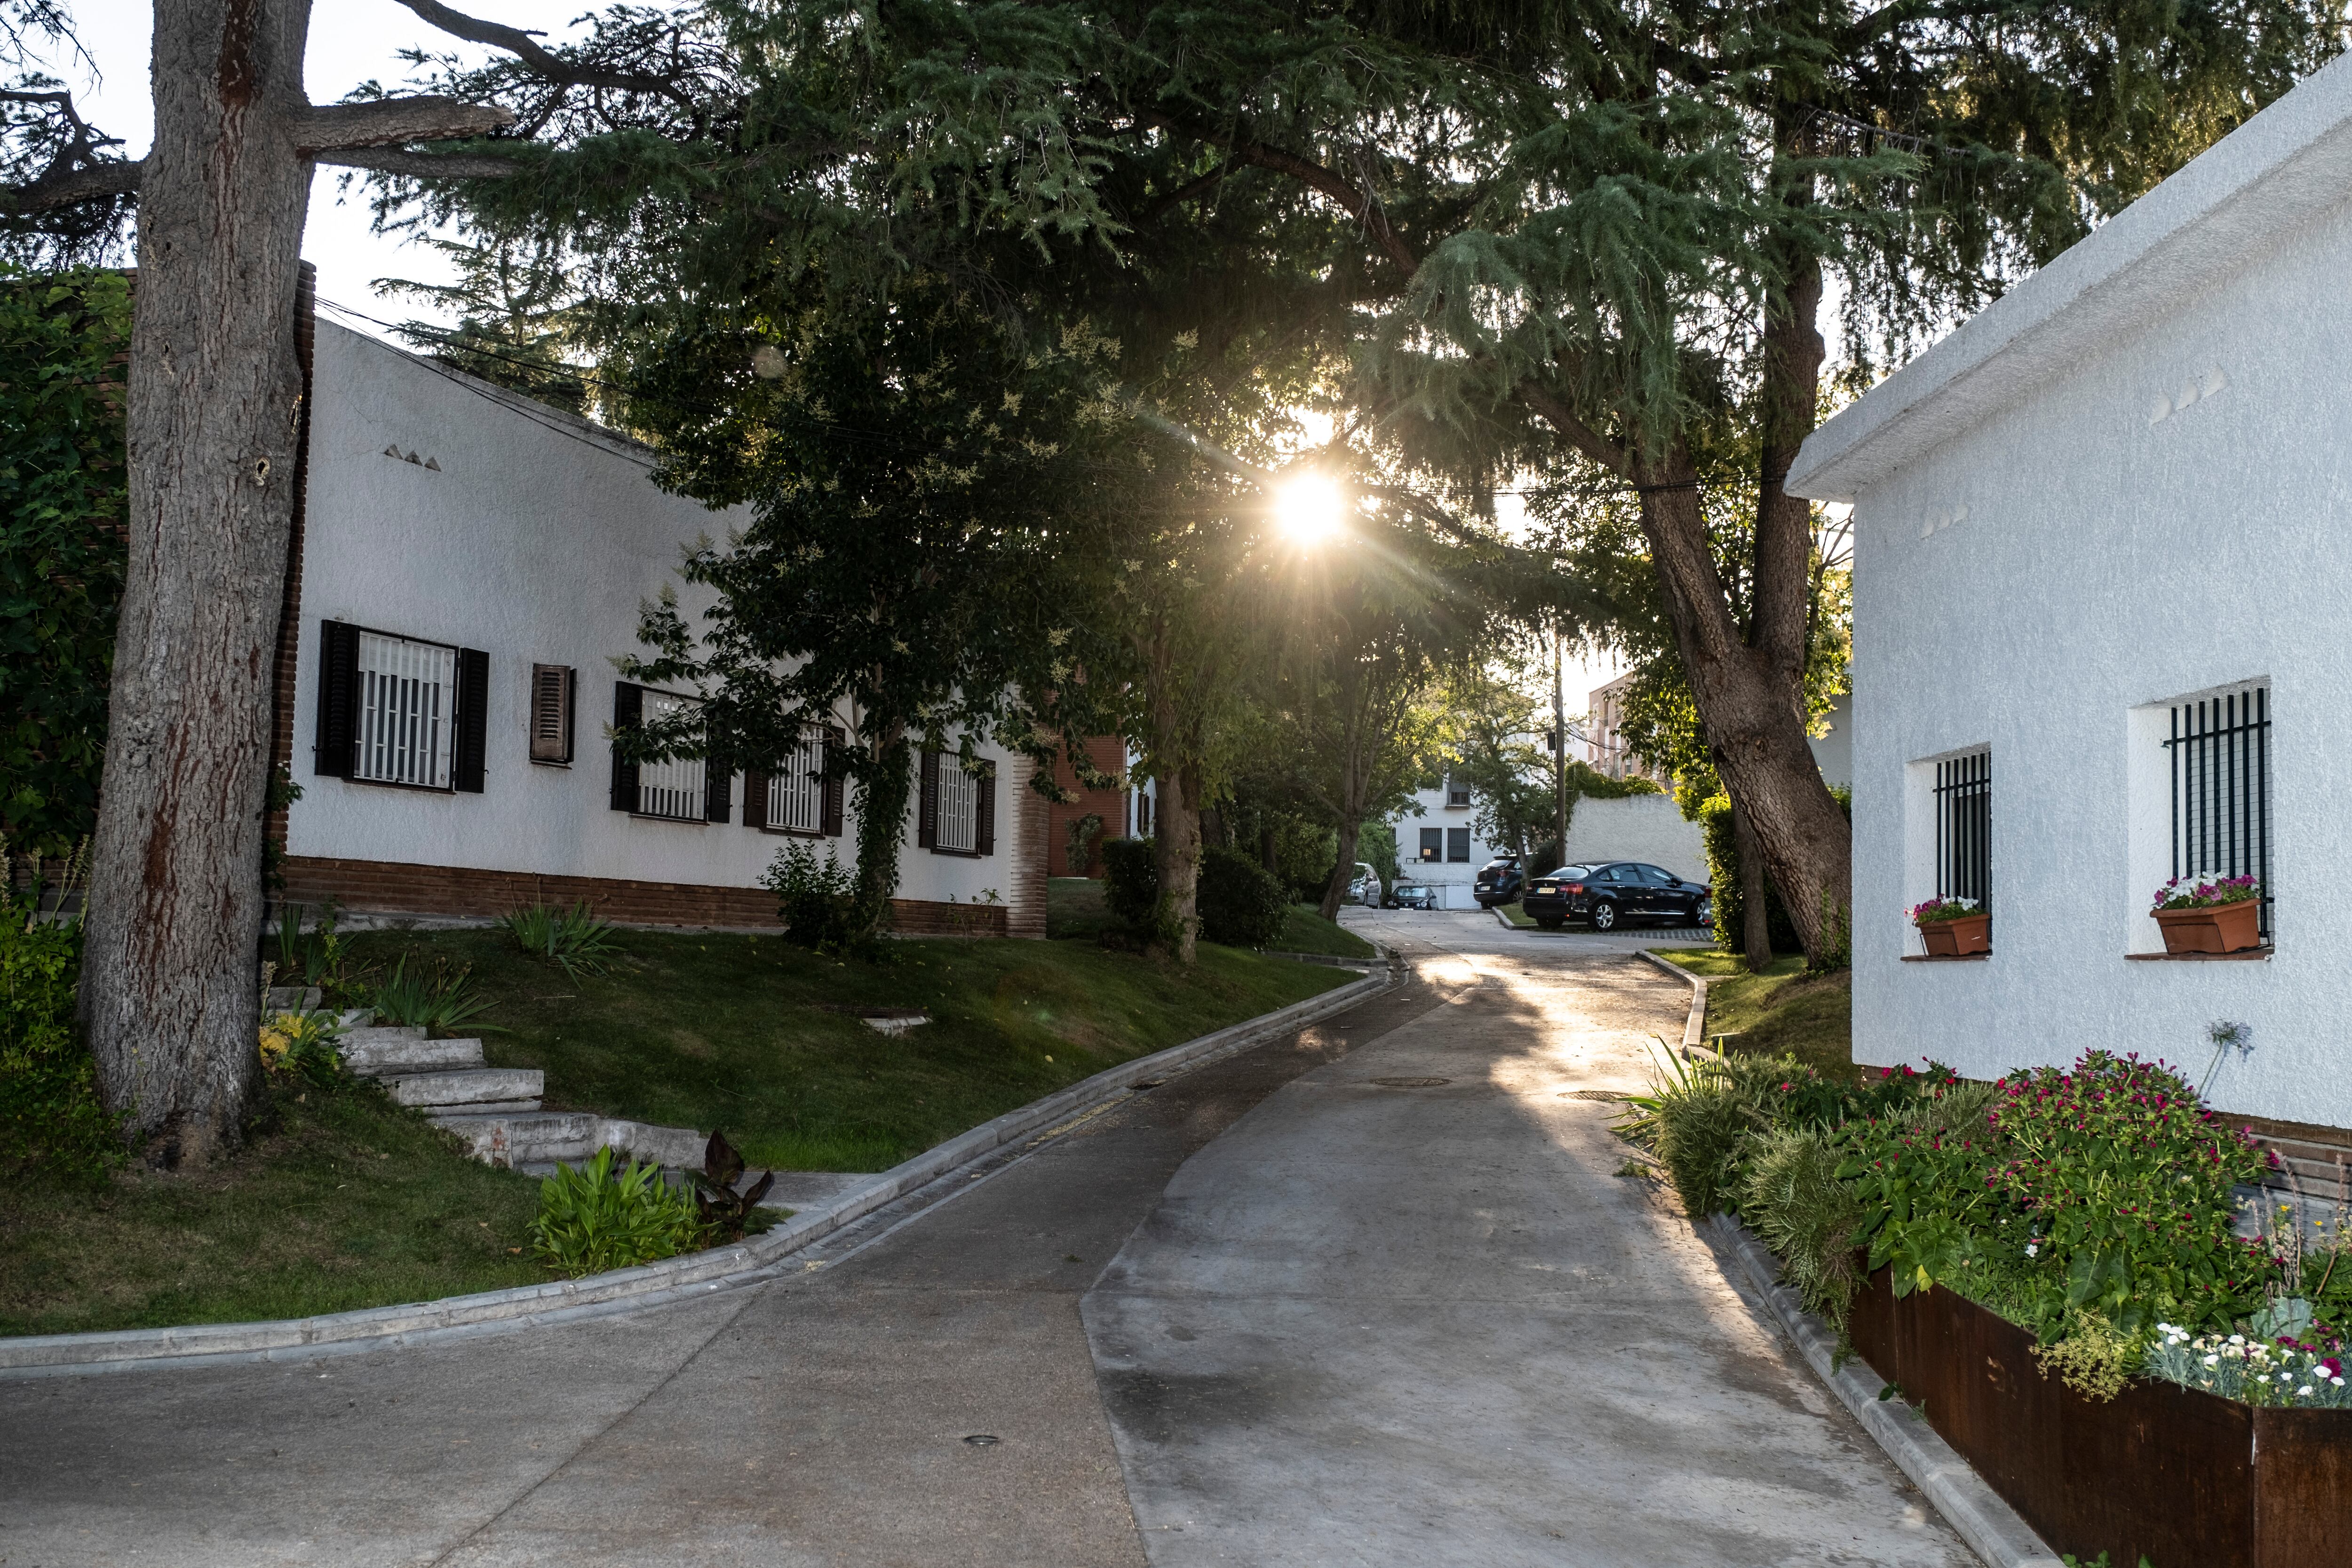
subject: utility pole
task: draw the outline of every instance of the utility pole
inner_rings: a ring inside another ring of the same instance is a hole
[[[1556,851],[1559,858],[1556,864],[1566,864],[1566,835],[1568,824],[1568,805],[1565,768],[1566,739],[1562,679],[1561,635],[1556,615],[1553,618],[1553,743]]]

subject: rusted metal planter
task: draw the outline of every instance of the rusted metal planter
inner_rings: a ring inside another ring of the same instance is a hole
[[[1990,951],[1990,914],[1979,914],[1949,920],[1928,921],[1918,926],[1927,953],[1932,956],[1958,956]]]
[[[2261,946],[2259,900],[2248,900],[2228,904],[2153,911],[2161,930],[2168,953],[2197,952],[2227,953]]]
[[[2155,1568],[2340,1568],[2352,1562],[2352,1410],[2257,1408],[2162,1383],[2136,1382],[2113,1402],[2094,1403],[2039,1372],[2031,1334],[1943,1288],[1895,1300],[1884,1268],[1857,1289],[1851,1324],[1854,1347],[2054,1550],[2090,1562],[2104,1551],[2113,1564],[2137,1564],[2144,1555]]]

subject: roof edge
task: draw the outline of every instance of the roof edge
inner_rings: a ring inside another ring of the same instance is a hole
[[[2039,384],[2083,360],[2123,329],[2180,303],[2247,254],[2352,199],[2352,56],[2322,68],[1820,426],[1804,442],[1786,478],[1790,491],[1815,500],[1849,502],[1890,473],[1979,423]]]

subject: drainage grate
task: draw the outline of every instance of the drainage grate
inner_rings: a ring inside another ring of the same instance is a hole
[[[1605,1102],[1621,1102],[1629,1097],[1621,1092],[1599,1089],[1580,1089],[1562,1093],[1559,1097]]]
[[[1368,1080],[1372,1084],[1383,1087],[1407,1089],[1433,1088],[1449,1084],[1451,1079],[1440,1077],[1376,1077]]]
[[[998,1436],[988,1434],[973,1434],[961,1438],[965,1444],[977,1447],[993,1446],[1002,1441]]]

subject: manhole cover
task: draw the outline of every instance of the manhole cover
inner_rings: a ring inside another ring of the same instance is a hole
[[[1405,1089],[1433,1088],[1448,1084],[1451,1080],[1442,1077],[1375,1077],[1368,1081],[1377,1086]]]
[[[1559,1097],[1604,1102],[1618,1102],[1629,1098],[1621,1092],[1599,1089],[1580,1089],[1563,1093]]]
[[[977,1447],[993,1446],[1002,1441],[998,1436],[988,1434],[976,1434],[967,1436],[961,1439],[965,1444]]]

